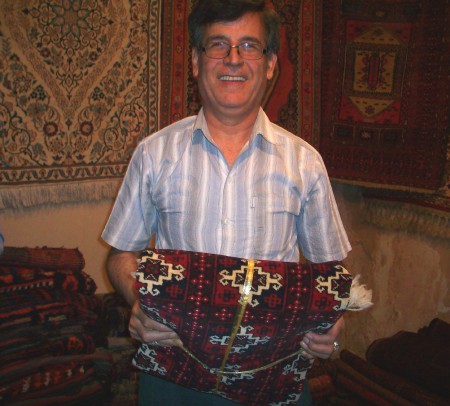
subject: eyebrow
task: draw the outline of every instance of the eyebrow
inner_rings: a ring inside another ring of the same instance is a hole
[[[206,39],[206,43],[213,41],[222,41],[231,42],[229,37],[222,35],[214,35],[216,36],[211,36],[207,38]],[[251,42],[256,43],[262,45],[262,42],[258,39],[254,37],[250,36],[246,36],[239,39],[239,43],[246,42]]]

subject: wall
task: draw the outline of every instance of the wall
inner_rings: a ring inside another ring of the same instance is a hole
[[[367,346],[375,339],[393,335],[400,330],[416,331],[425,326],[436,316],[450,323],[450,241],[417,234],[380,228],[365,221],[365,205],[359,188],[341,184],[334,184],[336,199],[353,248],[345,262],[346,266],[354,275],[361,274],[362,282],[372,289],[374,305],[370,310],[357,313],[348,312],[346,316],[346,328],[342,340],[343,347],[349,348],[363,357]]]
[[[357,313],[347,313],[345,331],[341,339],[343,346],[363,356],[367,347],[374,339],[391,335],[400,330],[414,331],[426,325],[437,316],[450,323],[450,256],[449,241],[401,231],[386,230],[367,223],[364,219],[364,201],[358,187],[334,183],[336,197],[353,249],[345,263],[348,269],[354,274],[361,274],[363,283],[367,284],[373,291],[374,307],[368,311]],[[9,211],[0,213],[0,222],[6,237],[6,243],[10,246],[51,246],[78,247],[84,255],[86,262],[86,272],[93,276],[98,286],[98,292],[106,292],[111,290],[104,271],[104,264],[108,248],[101,240],[100,235],[112,206],[112,200],[100,203],[44,207],[31,210]]]

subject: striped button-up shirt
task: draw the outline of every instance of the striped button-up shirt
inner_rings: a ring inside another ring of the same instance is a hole
[[[213,253],[244,258],[299,261],[299,245],[304,256],[313,262],[342,260],[351,248],[339,215],[329,180],[322,159],[316,150],[304,141],[271,122],[261,108],[250,138],[230,168],[211,137],[202,110],[196,116],[186,118],[144,139],[134,153],[109,220],[102,235],[105,241],[119,250],[135,251],[147,248],[152,235],[156,233],[156,247]]]

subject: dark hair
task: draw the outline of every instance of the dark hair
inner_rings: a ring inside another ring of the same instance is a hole
[[[237,20],[245,14],[251,12],[261,14],[266,36],[267,54],[277,53],[279,48],[280,38],[279,30],[280,24],[280,19],[277,13],[266,5],[266,0],[199,0],[188,17],[188,27],[191,44],[194,48],[201,49],[203,45],[203,31],[205,27],[216,22],[233,21]]]

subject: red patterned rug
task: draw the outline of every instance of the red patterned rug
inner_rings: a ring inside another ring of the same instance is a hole
[[[382,1],[356,0],[330,1],[323,11],[323,45],[321,107],[322,112],[320,148],[331,177],[366,184],[411,189],[436,190],[443,185],[449,129],[448,120],[450,111],[448,66],[450,66],[449,37],[449,0],[386,0]]]

